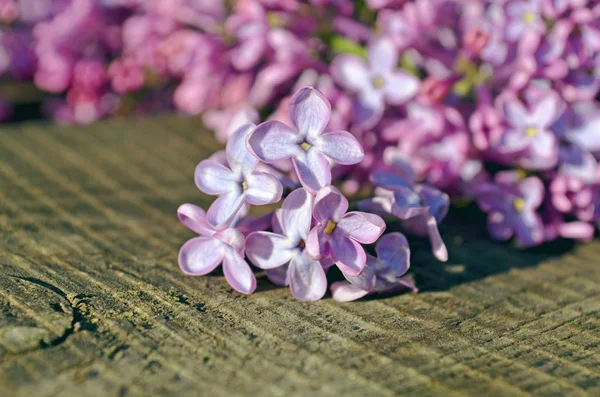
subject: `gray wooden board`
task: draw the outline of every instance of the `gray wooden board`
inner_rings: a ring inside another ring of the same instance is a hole
[[[600,243],[562,247],[552,244],[530,251],[488,241],[482,219],[455,210],[441,229],[450,251],[449,263],[435,262],[425,241],[410,239],[413,249],[412,274],[422,291],[341,304],[328,297],[316,303],[297,302],[286,289],[273,287],[259,271],[257,293],[248,297],[232,292],[221,274],[191,278],[180,273],[176,263],[179,246],[194,235],[177,222],[176,207],[186,201],[206,207],[211,201],[193,186],[194,166],[220,147],[196,119],[166,117],[133,121],[117,120],[84,127],[65,127],[36,123],[0,128],[0,396],[341,396],[482,396],[567,396],[600,395]]]

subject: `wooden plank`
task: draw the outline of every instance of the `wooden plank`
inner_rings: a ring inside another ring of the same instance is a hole
[[[414,277],[422,292],[340,304],[328,298],[312,304],[295,301],[286,289],[274,288],[259,271],[258,293],[247,297],[232,292],[222,276],[186,277],[179,272],[176,261],[178,249],[192,234],[179,224],[175,212],[178,205],[188,201],[205,207],[211,201],[193,187],[194,165],[220,147],[197,119],[167,117],[132,121],[116,120],[83,127],[66,127],[41,124],[16,125],[0,130],[0,395],[21,396],[145,396],[149,395],[212,396],[295,396],[316,395],[383,396],[536,395],[579,396],[600,394],[600,242],[577,246],[563,242],[528,251],[488,241],[480,216],[457,208],[442,229],[450,248],[450,261],[444,264],[433,260],[426,242],[411,238]]]

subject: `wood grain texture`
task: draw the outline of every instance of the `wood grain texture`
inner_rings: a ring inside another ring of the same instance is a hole
[[[458,211],[444,223],[443,234],[450,248],[450,262],[443,264],[432,259],[427,242],[412,239],[414,276],[422,292],[340,304],[328,298],[314,304],[295,301],[286,289],[273,288],[259,272],[258,293],[246,297],[232,292],[222,276],[186,277],[178,269],[176,259],[180,245],[193,235],[176,219],[176,208],[185,201],[205,206],[211,201],[196,190],[192,178],[195,165],[219,147],[197,120],[167,117],[137,121],[111,121],[84,127],[65,127],[31,123],[0,130],[0,396],[235,396],[463,396],[595,396],[600,395],[600,242],[573,246],[554,244],[526,252],[487,240],[481,219]]]

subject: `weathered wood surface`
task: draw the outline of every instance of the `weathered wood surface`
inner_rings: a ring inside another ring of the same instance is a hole
[[[443,231],[450,248],[451,262],[442,265],[432,259],[426,243],[413,241],[413,273],[423,292],[343,304],[327,299],[312,304],[296,302],[286,289],[273,288],[259,272],[258,293],[248,297],[232,293],[222,276],[186,277],[180,273],[175,260],[180,245],[193,235],[178,223],[174,211],[183,201],[206,205],[209,200],[197,191],[191,180],[195,164],[219,147],[195,120],[161,118],[153,120],[108,122],[85,127],[62,127],[34,124],[1,128],[0,137],[0,396],[341,396],[449,396],[600,395],[600,242],[565,249],[552,245],[523,253],[512,247],[487,241],[482,223],[467,224],[468,218],[449,218]]]

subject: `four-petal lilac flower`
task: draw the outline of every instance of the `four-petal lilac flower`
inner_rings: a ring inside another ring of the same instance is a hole
[[[358,140],[348,132],[342,131],[323,133],[331,114],[331,107],[329,101],[316,89],[310,87],[299,90],[291,99],[289,106],[290,118],[294,126],[295,130],[280,121],[268,121],[259,125],[250,135],[247,142],[248,149],[259,159],[267,163],[272,163],[286,159],[291,158],[299,179],[303,186],[313,194],[321,188],[331,184],[330,159],[340,164],[349,165],[359,163],[364,157],[364,152]]]
[[[335,300],[344,302],[358,299],[372,293],[392,292],[406,288],[418,291],[410,279],[402,277],[410,268],[410,249],[405,236],[397,232],[384,235],[378,242],[376,246],[377,257],[367,255],[367,265],[361,274],[357,276],[344,275],[348,282],[334,282],[330,288],[332,296]]]
[[[255,126],[251,124],[246,124],[238,129],[230,138],[226,147],[226,155],[229,168],[212,159],[202,161],[197,167],[195,173],[195,182],[199,189],[207,194],[219,196],[210,207],[207,213],[207,220],[213,227],[224,228],[230,224],[244,203],[252,205],[263,205],[278,202],[282,195],[282,185],[276,177],[267,173],[254,171],[258,164],[258,159],[249,152],[246,147],[246,140],[249,134],[254,130]]]
[[[497,240],[507,240],[515,235],[518,242],[524,246],[528,247],[540,244],[544,239],[544,230],[541,217],[536,211],[540,206],[544,198],[544,186],[541,180],[534,176],[523,179],[518,171],[501,171],[495,175],[494,183],[485,183],[476,190],[476,199],[482,209],[488,213],[488,229],[492,237]]]
[[[246,253],[250,261],[257,267],[269,270],[282,267],[287,267],[287,276],[292,294],[299,300],[308,301],[318,300],[325,294],[327,286],[326,275],[320,262],[311,258],[308,254],[306,244],[312,221],[313,196],[304,189],[300,188],[295,190],[284,200],[281,209],[277,211],[275,218],[278,225],[278,233],[260,231],[252,233],[246,239]]]
[[[248,294],[254,292],[256,285],[256,279],[251,269],[243,258],[244,252],[244,237],[242,233],[233,228],[217,230],[207,222],[206,213],[200,208],[191,204],[182,204],[178,210],[178,216],[183,225],[200,235],[187,241],[181,248],[179,254],[179,265],[184,274],[191,275],[204,275],[213,271],[219,264],[223,263],[223,270],[225,277],[232,288],[241,293]]]
[[[315,227],[310,231],[306,245],[309,255],[316,259],[331,258],[344,273],[351,276],[356,276],[364,269],[366,261],[366,254],[361,244],[370,244],[375,242],[385,230],[386,226],[382,218],[377,215],[363,212],[348,212],[348,201],[334,186],[326,186],[317,193],[313,209],[313,216],[316,222]]]
[[[403,104],[416,95],[419,89],[419,79],[407,72],[397,68],[399,53],[393,42],[387,38],[378,38],[368,45],[368,63],[358,56],[343,54],[335,58],[330,68],[332,75],[338,84],[357,95],[356,120],[366,128],[374,126],[381,118],[385,109],[385,104],[396,105]]]

